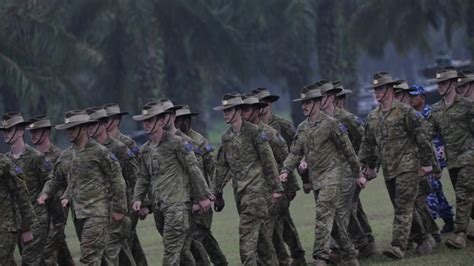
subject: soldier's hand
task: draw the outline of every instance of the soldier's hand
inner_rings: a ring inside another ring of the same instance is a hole
[[[433,170],[433,167],[431,166],[427,166],[425,167],[421,167],[420,171],[419,172],[420,176],[426,176],[430,174]]]
[[[210,207],[211,207],[211,203],[210,199],[206,198],[206,199],[199,201],[199,205],[201,209],[202,212],[208,212]]]
[[[46,201],[46,199],[49,197],[45,194],[41,194],[38,198],[37,201],[39,205],[44,205]]]
[[[300,175],[304,175],[307,174],[308,170],[308,166],[306,161],[302,160],[299,165],[297,170]]]
[[[287,190],[286,195],[289,201],[292,201],[296,196],[296,192],[292,191],[288,191]]]
[[[367,180],[364,175],[361,174],[356,180],[357,185],[361,188],[362,188],[362,189],[366,187],[367,181]]]
[[[376,168],[371,168],[367,167],[366,169],[365,167],[365,178],[369,180],[376,178],[377,174],[376,170],[374,169]]]
[[[272,202],[275,203],[279,201],[282,196],[282,193],[280,192],[273,192],[272,195]]]
[[[140,219],[142,220],[146,218],[146,216],[150,213],[150,209],[149,211],[148,207],[143,207],[142,209],[141,207],[139,211],[138,211]]]
[[[63,208],[67,208],[69,203],[69,200],[67,199],[62,199],[61,202]]]
[[[284,172],[285,173],[281,173],[279,176],[279,180],[282,182],[287,182],[288,180],[288,173]]]
[[[312,184],[310,183],[303,183],[303,190],[305,194],[309,194],[312,190]]]
[[[29,231],[23,232],[21,236],[21,239],[23,243],[27,243],[33,240],[33,235],[31,230]]]
[[[222,193],[218,193],[217,195],[216,193],[216,198],[214,204],[214,209],[217,213],[218,212],[222,211],[225,206],[225,201],[224,201]]]
[[[124,216],[124,214],[122,213],[113,212],[112,215],[112,219],[117,222],[119,222],[123,220]]]
[[[132,208],[133,210],[138,212],[139,211],[140,211],[142,203],[141,201],[135,201],[132,206]]]
[[[192,207],[192,212],[193,214],[198,213],[200,213],[201,209],[199,204],[193,204]]]

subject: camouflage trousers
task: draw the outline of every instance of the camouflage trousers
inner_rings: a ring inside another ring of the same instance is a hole
[[[336,210],[334,219],[334,223],[331,234],[332,237],[338,245],[341,255],[343,259],[352,257],[356,255],[356,251],[353,243],[349,235],[348,230],[348,226],[351,214],[352,201],[353,199],[356,187],[355,178],[351,177],[346,177],[341,180],[339,194],[336,204]]]
[[[22,264],[31,265],[44,265],[44,245],[46,241],[48,235],[49,229],[49,223],[39,223],[33,225],[32,230],[33,236],[33,240],[27,243],[23,243],[21,240],[21,234],[19,233],[17,237],[18,242],[20,245],[20,251],[22,258]]]
[[[287,197],[283,194],[280,200],[277,204],[278,204],[278,208],[274,210],[270,210],[271,215],[274,216],[275,221],[274,226],[272,238],[272,242],[276,252],[279,265],[287,265],[290,260],[290,256],[287,251],[285,245],[284,236],[285,214],[285,209],[288,209],[289,205],[289,201]]]
[[[470,220],[474,215],[474,180],[473,176],[474,170],[474,166],[464,166],[462,167],[448,170],[455,190],[456,200],[456,205],[455,226],[454,233],[466,233],[469,225]]]
[[[359,197],[361,190],[358,186],[356,189],[352,203],[350,221],[349,219],[348,231],[352,241],[354,244],[356,249],[359,250],[363,249],[368,246],[375,241],[370,224],[366,215]]]
[[[9,231],[4,229],[5,228],[1,228],[0,233],[0,259],[1,265],[8,266],[16,266],[16,264],[14,260],[14,254],[15,246],[17,238],[17,233],[13,231]]]
[[[83,264],[97,266],[101,265],[101,260],[104,255],[107,243],[109,238],[110,218],[108,217],[88,217],[90,218],[74,219],[74,223],[80,244],[81,255],[79,260]]]
[[[277,260],[275,251],[271,239],[272,230],[269,230],[269,226],[271,226],[272,220],[269,213],[268,206],[268,196],[253,192],[249,192],[246,194],[236,197],[236,203],[238,212],[240,217],[239,226],[239,230],[240,242],[239,240],[241,264],[246,265],[250,265],[254,266],[259,265],[277,265]]]
[[[124,252],[125,256],[127,259],[127,265],[134,266],[136,265],[134,260],[130,249],[128,245],[128,239],[131,233],[131,222],[130,217],[126,216],[119,222],[115,221],[111,219],[109,227],[109,237],[106,246],[103,259],[102,260],[104,264],[109,265],[119,265],[119,256],[121,252]]]
[[[136,227],[138,223],[138,218],[139,220],[138,214],[134,211],[130,212],[131,226],[131,232],[128,238],[128,244],[134,261],[137,266],[148,266],[147,260],[143,250],[136,231]],[[120,266],[126,266],[130,265],[130,261],[129,254],[126,254],[124,250],[121,250],[120,255]]]
[[[163,206],[155,206],[153,212],[157,229],[162,236],[164,251],[163,261],[162,265],[179,265],[181,260],[182,253],[185,247],[190,234],[191,222],[190,211],[191,213],[191,206],[187,203],[176,203]]]
[[[56,223],[52,223],[50,227],[48,235],[44,249],[44,253],[45,261],[46,265],[59,265],[70,266],[75,265],[66,242],[66,237],[64,232],[65,228],[65,223],[67,219],[68,213],[69,208],[63,208],[63,212],[65,219],[62,224]],[[51,220],[54,221],[54,219]]]
[[[211,231],[213,213],[211,209],[208,213],[194,215],[196,226],[194,237],[195,240],[203,245],[203,247],[213,265],[228,265],[227,260],[220,247],[217,241],[214,237]],[[197,260],[197,265],[205,265],[204,259],[200,259],[202,260]],[[192,251],[194,256],[196,257],[195,253],[200,251],[192,247]],[[198,261],[204,261],[200,264]],[[202,253],[201,256],[205,256]]]
[[[274,245],[275,240],[272,235],[274,234],[278,216],[281,207],[281,203],[280,201],[273,203],[270,194],[272,193],[268,192],[265,196],[266,203],[268,210],[268,217],[264,219],[265,227],[264,234],[265,232],[265,237],[260,236],[257,247],[258,259],[261,263],[269,263],[269,257],[273,261],[278,262],[278,257],[276,256],[275,243]],[[271,249],[267,248],[266,240],[270,240]],[[278,240],[280,245],[284,244],[282,236]]]
[[[290,204],[289,200],[285,206],[281,208],[280,217],[283,217],[283,238],[289,249],[290,250],[291,258],[295,259],[304,258],[305,252],[302,246],[299,236],[298,232],[291,216],[289,208]]]
[[[411,228],[413,221],[418,221],[415,225],[422,228],[416,228],[413,230],[423,231],[421,220],[418,216],[414,209],[416,198],[418,194],[418,190],[420,177],[417,172],[408,172],[400,174],[396,177],[389,180],[385,180],[385,182],[389,195],[391,201],[394,208],[394,215],[391,246],[399,246],[402,250],[406,250]]]
[[[420,244],[431,234],[433,235],[439,233],[439,228],[433,218],[426,202],[426,198],[431,192],[431,186],[428,177],[420,177],[419,190],[415,202],[415,213],[413,217],[412,228],[410,234],[410,240],[414,241],[415,243]]]
[[[332,185],[324,186],[318,190],[313,191],[316,206],[315,209],[315,236],[313,252],[313,259],[329,260],[331,239],[331,233],[333,226],[340,187],[337,185]]]

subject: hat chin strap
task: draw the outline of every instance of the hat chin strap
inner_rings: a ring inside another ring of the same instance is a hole
[[[158,121],[158,117],[155,117],[155,121],[153,126],[149,134],[147,135],[152,135],[156,130],[157,123]]]
[[[451,89],[452,87],[453,82],[451,80],[450,83],[448,87],[445,92],[446,93],[441,94],[442,97],[445,97]]]
[[[15,126],[15,129],[13,134],[6,142],[7,144],[11,144],[11,141],[12,143],[14,137],[16,136],[18,128],[18,126]]]
[[[228,124],[232,124],[232,123],[235,118],[237,112],[237,108],[236,110],[235,108],[234,113],[232,117],[230,121],[229,119],[229,122],[225,122]]]
[[[79,127],[79,131],[78,132],[74,138],[71,142],[73,142],[74,143],[78,138],[81,133],[81,132],[83,128],[83,127],[81,124]]]
[[[94,132],[91,136],[91,137],[95,137],[99,130],[100,124],[100,122],[98,122]]]
[[[39,145],[41,142],[42,138],[43,138],[45,133],[45,129],[43,127],[40,137],[39,136],[38,141],[32,143],[35,145]]]
[[[468,85],[468,88],[466,92],[464,93],[463,94],[463,95],[461,96],[466,97],[471,93],[473,83],[466,84]]]

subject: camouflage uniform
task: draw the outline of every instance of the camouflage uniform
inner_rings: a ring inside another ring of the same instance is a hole
[[[339,195],[341,179],[345,170],[342,162],[347,160],[349,164],[353,177],[358,177],[360,167],[354,151],[346,134],[345,128],[342,127],[337,120],[329,117],[323,113],[319,113],[313,125],[308,119],[298,126],[295,140],[291,147],[289,157],[285,160],[282,172],[290,173],[297,167],[303,157],[305,157],[308,165],[309,180],[304,180],[305,183],[312,183],[316,206],[315,210],[316,216],[314,249],[313,250],[313,258],[320,260],[328,260],[330,251],[331,231],[335,221],[342,227],[342,222],[335,214],[336,206]],[[353,253],[353,248],[349,247],[350,239],[346,239],[347,241],[341,237],[338,243],[342,249],[348,253]]]
[[[0,153],[0,198],[2,199],[0,202],[0,211],[2,215],[0,217],[0,261],[2,265],[9,266],[16,265],[14,258],[14,252],[17,236],[16,236],[18,228],[20,228],[18,234],[26,231],[30,231],[36,221],[28,190],[23,180],[26,179],[21,172],[16,169],[20,169],[11,162],[7,157]],[[12,208],[13,204],[17,206],[17,208]]]
[[[371,168],[375,168],[378,160],[381,163],[388,192],[395,210],[395,215],[393,223],[392,241],[391,245],[405,251],[407,243],[412,223],[418,227],[416,231],[425,234],[423,225],[419,223],[420,219],[414,209],[415,201],[418,191],[420,177],[418,173],[421,166],[431,166],[435,158],[431,144],[426,135],[421,115],[417,113],[410,106],[394,101],[390,110],[384,114],[379,106],[368,115],[365,134],[360,148],[359,159],[365,165]]]
[[[289,248],[291,253],[291,257],[294,259],[304,258],[305,253],[303,248],[295,225],[291,216],[289,208],[290,204],[287,198],[284,198],[283,201],[287,201],[288,208],[281,208],[281,211],[283,219],[283,238]],[[288,147],[290,147],[294,139],[295,134],[296,130],[293,123],[279,116],[272,114],[269,121],[268,125],[277,130],[278,133],[284,138],[286,142]],[[295,177],[294,182],[288,182],[284,184],[284,188],[286,193],[296,193],[300,188],[298,182]],[[283,252],[280,248],[276,246],[277,256],[283,256]],[[285,202],[281,205],[284,206]]]
[[[264,265],[276,265],[277,261],[275,251],[269,235],[266,222],[269,221],[268,199],[270,192],[282,192],[283,189],[278,179],[278,169],[269,144],[269,137],[256,126],[246,121],[242,121],[240,132],[233,132],[230,127],[222,137],[222,145],[219,150],[217,160],[214,193],[221,194],[227,181],[231,178],[238,212],[240,217],[239,231],[240,239],[240,257],[243,265],[256,265],[260,263]],[[257,249],[267,251],[262,254],[257,255]]]
[[[62,197],[69,200],[81,248],[80,263],[92,265],[100,265],[109,237],[110,218],[112,213],[127,213],[126,188],[125,183],[117,157],[111,153],[108,149],[91,139],[86,144],[82,150],[78,150],[71,146],[63,151],[54,168],[53,178],[46,183],[41,194],[45,194],[52,198],[58,190],[67,188]]]
[[[190,204],[193,199],[200,200],[212,197],[204,178],[200,170],[195,156],[192,151],[192,144],[186,142],[180,137],[164,132],[162,139],[156,146],[149,142],[143,146],[140,152],[139,163],[139,173],[134,192],[134,201],[143,201],[151,189],[153,204],[153,209],[158,230],[162,233],[164,249],[163,265],[179,265],[181,254],[183,250],[190,226],[191,213]]]
[[[356,249],[362,250],[370,245],[368,244],[373,244],[374,240],[371,227],[362,206],[359,196],[361,189],[357,186],[356,186],[352,203],[351,213],[349,218],[348,231],[354,244]],[[347,128],[348,137],[357,155],[358,154],[364,133],[364,122],[357,116],[343,109],[336,108],[334,112],[334,118],[336,119]]]
[[[52,225],[49,231],[48,237],[44,249],[45,263],[48,265],[55,265],[55,263],[62,265],[74,265],[74,262],[68,248],[64,231],[69,209],[68,207],[62,208],[60,197],[62,194],[62,190],[56,196],[48,201],[48,211],[51,217],[51,223]],[[59,148],[52,144],[44,154],[48,163],[47,168],[48,171],[52,171],[54,165],[58,159],[61,152]]]
[[[18,174],[23,172],[24,181],[29,192],[30,200],[34,210],[38,223],[33,226],[33,240],[25,244],[18,240],[23,262],[30,265],[41,265],[44,261],[43,252],[44,248],[44,244],[48,235],[50,219],[49,218],[47,207],[38,204],[36,200],[43,186],[48,179],[48,168],[50,164],[41,153],[29,145],[25,144],[26,148],[23,154],[18,158],[14,158],[10,151],[6,154],[16,166],[15,170]]]
[[[429,120],[432,134],[440,133],[442,137],[445,147],[446,161],[452,183],[455,189],[456,199],[455,233],[465,233],[468,227],[471,211],[473,206],[474,188],[474,180],[472,176],[474,169],[474,102],[460,96],[456,95],[454,102],[451,106],[447,106],[442,100],[432,106],[432,112]]]
[[[220,248],[218,243],[212,234],[211,229],[213,213],[211,209],[209,212],[202,214],[196,214],[197,231],[196,232],[197,237],[204,247],[211,261],[215,265],[227,265],[227,259]],[[186,134],[193,140],[196,145],[194,151],[197,157],[201,157],[202,163],[202,170],[205,178],[208,185],[211,186],[212,182],[211,178],[213,177],[215,170],[215,159],[212,153],[214,150],[212,146],[207,139],[197,132],[191,129]]]
[[[139,155],[140,150],[138,146],[134,140],[128,136],[123,134],[120,132],[119,132],[117,137],[116,138],[123,143],[137,156]]]

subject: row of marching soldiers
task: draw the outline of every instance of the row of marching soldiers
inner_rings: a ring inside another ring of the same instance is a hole
[[[227,261],[210,230],[212,219],[211,200],[219,213],[224,207],[223,188],[231,179],[239,217],[240,255],[243,265],[306,265],[304,253],[288,207],[299,189],[296,171],[302,177],[304,193],[313,192],[316,205],[315,238],[312,256],[317,266],[338,260],[347,265],[358,265],[358,257],[367,257],[375,254],[375,246],[370,227],[359,200],[359,194],[381,166],[394,209],[393,238],[390,246],[382,253],[391,258],[402,259],[413,241],[419,254],[431,253],[439,238],[438,229],[426,206],[426,199],[432,185],[437,182],[441,172],[431,140],[433,135],[443,142],[444,152],[438,159],[445,159],[456,194],[456,219],[454,225],[455,238],[445,241],[449,248],[463,248],[473,200],[472,168],[474,164],[473,107],[472,101],[458,95],[457,91],[469,94],[473,74],[458,74],[454,69],[444,68],[437,73],[436,81],[443,99],[434,106],[425,121],[425,106],[419,104],[411,108],[404,99],[424,99],[421,86],[411,87],[383,72],[376,73],[370,86],[379,105],[367,118],[366,124],[343,108],[346,94],[351,93],[338,82],[319,81],[303,88],[299,100],[306,118],[295,130],[291,123],[273,114],[270,107],[279,98],[264,89],[257,89],[247,94],[230,93],[223,96],[222,105],[213,109],[223,112],[225,122],[230,125],[215,156],[211,144],[191,128],[191,119],[195,114],[186,106],[175,106],[168,98],[146,104],[133,119],[141,122],[150,139],[140,148],[118,130],[123,113],[116,104],[67,112],[64,123],[54,126],[58,130],[65,130],[72,145],[61,153],[50,141],[49,135],[53,126],[46,116],[37,116],[26,122],[19,112],[4,114],[2,125],[5,140],[11,147],[10,153],[0,159],[2,174],[1,192],[4,199],[0,204],[3,213],[0,260],[12,265],[15,242],[19,243],[23,263],[27,265],[73,265],[65,240],[64,227],[69,207],[81,248],[80,263],[88,265],[146,265],[146,259],[136,234],[136,223],[152,212],[164,246],[163,265],[227,265]],[[24,143],[24,130],[30,130],[35,149]],[[448,232],[450,224],[449,217],[445,220]]]

